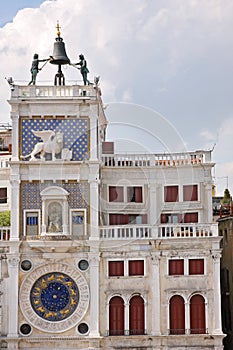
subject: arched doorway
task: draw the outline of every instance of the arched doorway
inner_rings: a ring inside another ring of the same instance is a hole
[[[206,333],[206,329],[205,310],[205,302],[204,298],[200,295],[195,295],[191,298],[190,303],[190,330],[191,334],[204,334]]]
[[[184,301],[183,297],[176,295],[170,299],[169,317],[170,319],[170,334],[185,334],[185,310]]]
[[[117,297],[113,297],[110,301],[109,308],[109,335],[124,335],[124,302],[122,298],[118,296],[115,296]]]
[[[144,334],[145,332],[145,322],[144,317],[145,319],[144,312],[144,301],[142,297],[138,296],[135,296],[130,299],[129,315],[130,313],[129,322],[130,335],[135,335]]]

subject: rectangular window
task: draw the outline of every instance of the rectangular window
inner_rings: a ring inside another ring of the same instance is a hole
[[[128,267],[129,269],[129,276],[144,276],[144,260],[131,260],[127,263],[129,263]]]
[[[147,214],[137,215],[139,214],[109,214],[109,224],[112,225],[126,225],[130,224],[134,225],[147,224]]]
[[[198,213],[194,212],[195,213],[185,213],[184,216],[184,223],[197,223],[198,221]]]
[[[31,212],[25,212],[25,226],[26,232],[25,232],[27,236],[37,236],[39,233],[39,212],[33,212],[29,211]]]
[[[182,259],[171,259],[173,260],[169,260],[169,275],[184,275],[184,260]]]
[[[127,187],[127,202],[141,203],[143,202],[142,197],[142,187],[135,187],[131,186],[133,187]]]
[[[184,185],[183,188],[183,201],[197,201],[198,199],[198,189],[197,185]]]
[[[179,201],[178,188],[178,186],[176,185],[174,186],[165,186],[164,189],[164,201],[167,202],[175,202]]]
[[[110,277],[115,276],[124,276],[124,261],[109,261],[108,264],[108,274]]]
[[[7,188],[0,188],[0,203],[7,203]]]
[[[82,237],[86,235],[86,225],[85,210],[71,210],[71,221],[70,219],[71,225],[71,231],[73,236],[81,238]]]
[[[204,274],[204,259],[189,259],[189,275],[200,275]]]
[[[124,200],[123,192],[124,188],[119,186],[109,186],[109,202],[123,202]]]

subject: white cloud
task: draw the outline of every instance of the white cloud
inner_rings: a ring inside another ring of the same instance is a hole
[[[0,80],[0,120],[5,121],[9,120],[9,107],[6,102],[10,92],[4,77],[12,76],[17,81],[27,84],[30,79],[30,68],[33,55],[36,51],[43,59],[52,54],[54,40],[56,36],[56,24],[58,19],[61,26],[61,34],[65,43],[67,53],[72,62],[77,62],[79,53],[83,53],[87,58],[91,81],[96,74],[101,76],[101,86],[104,102],[115,101],[128,101],[158,110],[174,126],[172,130],[182,130],[181,143],[185,148],[187,144],[199,148],[204,144],[210,149],[217,140],[213,158],[219,163],[218,168],[221,175],[226,165],[226,173],[232,174],[231,161],[232,157],[233,121],[229,116],[233,115],[232,97],[233,59],[233,4],[232,0],[219,0],[204,1],[200,0],[169,0],[165,1],[131,0],[101,0],[97,2],[93,0],[80,1],[74,0],[59,0],[55,1],[46,1],[37,9],[26,9],[19,11],[12,22],[0,29],[0,57],[2,76]],[[38,81],[52,84],[57,68],[48,63],[38,76]],[[72,67],[63,68],[67,83],[81,81],[80,72]],[[146,148],[156,151],[153,144]],[[149,124],[146,129],[150,130]]]

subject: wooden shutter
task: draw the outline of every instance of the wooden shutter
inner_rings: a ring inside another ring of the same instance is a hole
[[[130,301],[130,305],[129,309],[130,315],[129,321],[130,333],[132,335],[140,335],[144,334],[144,300],[139,296],[133,296]]]
[[[130,260],[129,263],[129,276],[136,276],[134,275],[143,276],[144,274],[144,260]]]
[[[189,259],[189,274],[192,275],[200,274],[204,274],[204,259]]]
[[[109,275],[110,276],[124,276],[124,261],[109,261],[108,265]]]
[[[122,202],[124,201],[123,194],[123,187],[117,186],[109,186],[109,202]]]
[[[174,202],[179,201],[178,188],[178,186],[165,186],[164,189],[164,201],[167,202]]]
[[[184,216],[184,223],[197,223],[198,221],[198,213],[196,212],[194,213],[185,213]]]
[[[190,330],[191,334],[205,334],[206,332],[205,310],[205,303],[204,298],[200,295],[196,295],[191,298],[190,305]]]
[[[180,296],[176,295],[171,298],[170,303],[169,313],[170,325],[170,334],[185,334],[185,310],[184,299]]]
[[[142,187],[136,186],[138,187],[127,187],[127,201],[130,202],[142,203]]]
[[[110,300],[109,309],[109,334],[112,335],[124,335],[124,302],[122,298],[120,297],[114,297]]]
[[[183,188],[183,201],[197,201],[198,199],[198,193],[197,189],[198,189],[197,185],[184,185]]]
[[[169,260],[169,275],[184,275],[184,260],[182,259],[176,259],[172,260]]]
[[[112,225],[125,225],[129,223],[129,217],[126,213],[126,215],[122,214],[109,214],[109,224]]]
[[[7,203],[7,188],[0,188],[0,203]]]

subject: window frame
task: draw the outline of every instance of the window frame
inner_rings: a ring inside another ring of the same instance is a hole
[[[125,204],[142,205],[144,202],[145,204],[145,194],[144,185],[131,185],[129,186],[125,185],[121,185],[109,184],[107,186],[107,197],[108,203],[113,204],[119,205],[121,203]],[[110,188],[118,188],[122,188],[123,192],[122,194],[123,198],[123,200],[110,200]],[[129,200],[129,194],[130,188],[136,188],[141,189],[141,193],[140,194],[141,200],[139,201],[137,200],[133,201]]]
[[[198,191],[198,185],[196,184],[186,184],[188,185],[183,185],[183,202],[187,202],[198,201],[199,196]],[[186,188],[188,193],[189,192],[187,195],[187,193],[185,195],[185,190]],[[190,192],[188,189],[189,188],[191,189],[192,186],[192,191]],[[190,194],[191,192],[191,195],[192,196],[187,196]],[[194,190],[195,187],[195,192]],[[186,196],[186,200],[185,198]]]
[[[111,203],[124,203],[125,199],[124,186],[112,185],[108,185],[108,202]],[[113,188],[116,190],[118,188],[122,190],[122,200],[110,200],[110,188],[114,189]]]
[[[120,259],[115,259],[117,260],[108,260],[107,263],[107,276],[108,278],[117,277],[125,277],[125,261]],[[113,263],[122,263],[123,267],[123,274],[118,274],[110,275],[110,264]]]
[[[2,204],[4,205],[8,203],[8,190],[7,186],[3,186],[5,187],[0,187],[0,191],[3,190],[1,191],[5,190],[5,195],[4,197],[0,197],[0,205]]]
[[[145,275],[145,259],[128,259],[128,277],[144,277]],[[132,274],[131,275],[130,270],[131,268],[132,269],[132,265],[131,267],[130,269],[130,264],[131,265],[133,264],[131,263],[136,263],[136,264],[140,262],[142,265],[143,263],[143,274],[139,273],[135,274],[136,273]]]
[[[27,234],[27,213],[37,213],[38,215],[38,223],[37,228],[38,226],[37,232],[37,236],[39,236],[41,231],[41,213],[40,209],[24,209],[23,214],[23,236],[25,237],[29,236],[30,237],[33,235],[28,236],[30,235]]]
[[[168,262],[168,276],[184,276],[185,274],[185,259],[183,258],[176,259],[178,258],[174,259],[169,259]],[[183,269],[183,273],[170,273],[170,264],[175,263],[173,262],[178,262],[182,263],[183,266],[179,266],[179,269]]]
[[[87,225],[86,216],[86,208],[77,208],[73,209],[70,209],[69,212],[70,235],[73,237],[78,237],[78,239],[82,238],[87,236],[87,230],[86,232]],[[83,214],[84,219],[83,228],[83,234],[79,236],[80,235],[74,235],[73,230],[73,221],[72,223],[73,213],[76,212],[82,212]]]
[[[130,258],[124,259],[118,258],[112,259],[110,258],[106,260],[107,264],[107,276],[108,278],[117,277],[123,277],[127,278],[136,277],[146,277],[147,272],[146,265],[146,259],[144,258]],[[109,276],[109,262],[113,262],[115,261],[123,261],[124,265],[124,275],[118,276]],[[143,261],[143,263],[144,275],[130,275],[129,272],[129,262],[132,261]]]
[[[179,193],[179,185],[165,185],[164,188],[163,194],[164,198],[164,202],[167,203],[178,203],[180,201],[179,196],[180,198]],[[174,193],[173,195],[169,194],[169,198],[172,197],[172,200],[168,200],[168,195],[167,190],[172,188],[177,190],[177,195],[176,200],[173,200]]]
[[[189,258],[188,261],[188,275],[191,276],[201,276],[205,275],[205,259],[200,257],[201,258]],[[190,273],[190,264],[192,260],[192,262],[195,261],[202,261],[203,263],[203,273]]]

